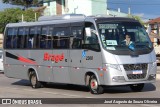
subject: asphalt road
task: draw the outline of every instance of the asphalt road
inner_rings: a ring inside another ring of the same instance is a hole
[[[145,86],[142,92],[132,92],[128,86],[114,87],[105,88],[105,90],[104,94],[98,95],[93,95],[89,92],[87,87],[74,85],[58,84],[48,84],[48,86],[44,88],[34,89],[31,88],[30,85],[29,81],[25,80],[18,79],[8,78],[3,74],[0,74],[0,98],[160,98],[160,67],[158,67],[157,71],[157,79],[156,83],[152,84],[145,84]],[[98,107],[102,106],[106,107],[106,105],[104,104],[97,105],[93,104],[80,104],[82,105],[74,104],[53,104],[49,105],[39,105],[37,106],[40,107],[48,106],[46,107],[53,106],[66,106],[70,107],[74,106],[85,107],[93,107],[91,106]],[[159,107],[159,104],[130,104],[129,107]],[[113,106],[111,107],[118,106],[122,107],[125,105],[114,104],[110,104]],[[8,107],[13,106],[17,107],[23,105],[6,105],[5,106]],[[38,105],[31,105],[33,106],[33,107]],[[23,106],[30,106],[28,105],[24,105]],[[4,105],[1,105],[0,106],[4,106]]]

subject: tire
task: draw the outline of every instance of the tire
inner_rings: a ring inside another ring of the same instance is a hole
[[[92,75],[89,80],[89,88],[91,93],[94,94],[103,94],[103,87],[99,85],[98,86],[98,82],[95,76],[96,75]]]
[[[48,83],[46,82],[40,82],[41,86],[41,88],[47,87]]]
[[[131,90],[135,92],[139,92],[143,90],[142,89],[144,88],[144,83],[140,84],[134,84],[130,85]]]
[[[32,88],[36,89],[37,88],[41,88],[42,85],[41,84],[37,79],[36,73],[34,72],[33,71],[30,75],[30,81]]]

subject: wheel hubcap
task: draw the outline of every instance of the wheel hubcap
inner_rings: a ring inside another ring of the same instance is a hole
[[[33,75],[31,81],[33,86],[34,85],[36,84],[36,77],[34,76]]]
[[[95,80],[91,80],[91,88],[93,89],[97,89],[98,85],[96,80],[94,79]]]

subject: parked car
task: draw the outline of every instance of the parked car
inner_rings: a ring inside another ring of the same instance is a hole
[[[1,49],[0,52],[0,71],[1,73],[4,69],[3,64],[3,53]]]

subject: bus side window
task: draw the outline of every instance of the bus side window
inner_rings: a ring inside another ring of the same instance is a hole
[[[58,28],[54,28],[54,31],[53,36],[54,34],[53,48],[60,49],[65,49],[69,48],[69,30],[70,32],[69,27],[56,27]]]
[[[53,26],[49,26],[48,36],[47,43],[47,49],[51,49],[52,47],[53,42],[52,44],[53,41]]]
[[[42,30],[40,40],[40,48],[45,49],[46,49],[47,42],[48,36],[47,38],[48,26],[44,26],[43,28],[42,26]]]
[[[24,48],[28,48],[28,41],[29,29],[27,26],[25,29],[24,27]]]
[[[27,48],[35,48],[35,42],[36,40],[35,39],[36,27],[31,27],[29,33],[28,37],[28,41]]]
[[[7,30],[6,43],[6,48],[11,48],[12,44],[11,46],[11,43],[13,32],[13,28],[8,28]]]
[[[34,48],[35,49],[40,47],[37,47],[37,42],[39,42],[37,38],[39,37],[37,37],[38,33],[39,27],[31,27],[29,32],[28,41],[28,46],[27,44],[28,48]]]
[[[14,28],[12,39],[12,48],[17,48],[18,37],[17,36],[18,29],[16,28]]]
[[[24,28],[19,28],[18,31],[18,36],[17,34],[18,40],[17,48],[24,48]]]
[[[83,44],[83,48],[85,49],[89,49],[97,51],[100,51],[100,48],[97,35],[96,32],[95,34],[96,30],[94,24],[90,22],[86,22],[85,25],[85,27],[91,29],[89,30],[90,34],[91,35],[87,35],[87,32],[84,33]]]
[[[40,43],[41,31],[41,27],[37,27],[37,29],[35,33],[35,37],[36,43],[35,44],[35,48],[40,48]]]
[[[82,41],[82,31],[83,27],[72,27],[71,34],[71,36],[74,36],[72,37],[71,38],[70,41],[71,45],[70,43],[71,46],[69,46],[73,49],[81,49]]]

